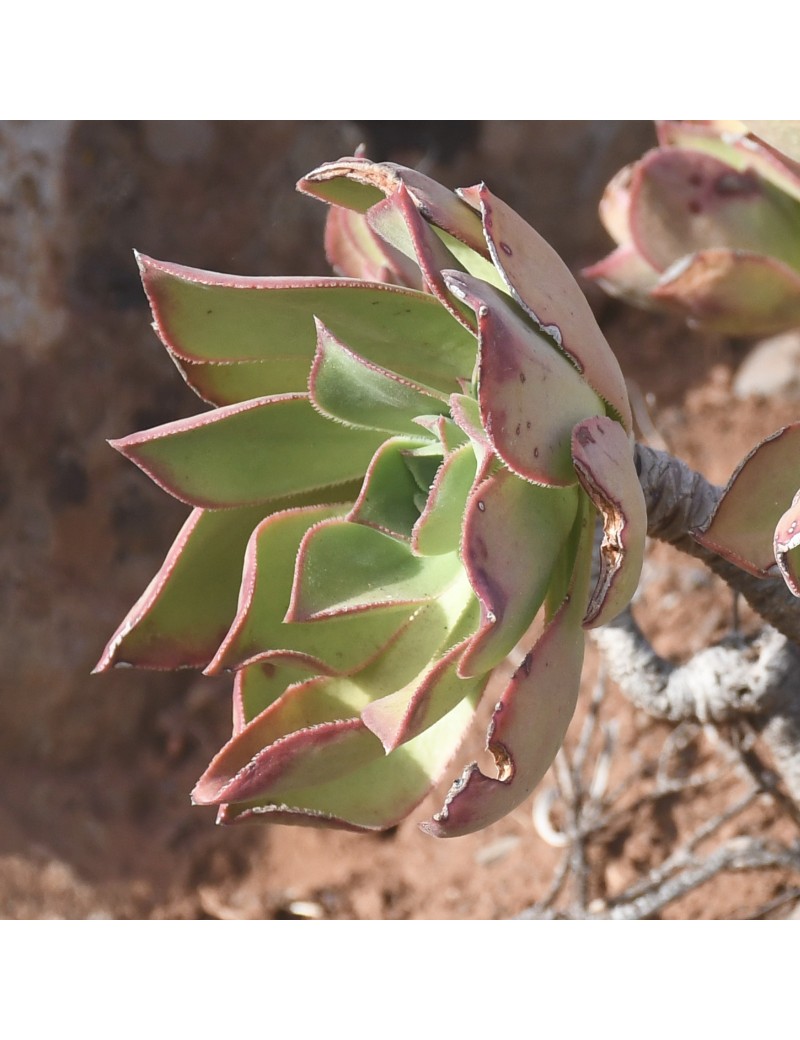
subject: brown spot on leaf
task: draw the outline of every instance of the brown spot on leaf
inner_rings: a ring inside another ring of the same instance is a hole
[[[581,446],[585,446],[596,443],[595,439],[591,432],[587,427],[584,426],[579,428],[576,434],[576,439]]]
[[[500,247],[505,254],[509,256],[513,256],[513,251],[511,247],[504,241],[499,242]]]

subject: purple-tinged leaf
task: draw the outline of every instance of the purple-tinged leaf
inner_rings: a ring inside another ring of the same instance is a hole
[[[353,210],[337,206],[331,206],[328,212],[325,231],[325,250],[327,259],[337,274],[341,276],[398,285],[419,290],[423,289],[420,272],[416,264],[374,232],[367,222],[364,215]]]
[[[480,627],[460,661],[459,674],[464,677],[478,675],[495,667],[514,647],[527,631],[544,602],[555,564],[572,528],[578,505],[578,492],[573,488],[545,488],[521,480],[504,469],[472,489],[466,506],[461,553],[463,563],[481,607]]]
[[[466,639],[459,642],[425,670],[423,674],[405,688],[373,702],[362,711],[361,716],[366,725],[380,740],[387,753],[418,736],[443,717],[466,697],[479,699],[490,678],[489,673],[467,678],[460,677],[457,670],[458,661],[467,643]]]
[[[528,324],[511,300],[490,286],[466,274],[449,272],[446,276],[449,287],[473,308],[478,318],[479,334],[478,394],[482,424],[496,452],[516,474],[534,482],[554,486],[568,486],[576,482],[570,451],[571,430],[583,418],[606,413],[603,403],[568,360],[559,352],[548,338]]]
[[[794,198],[800,200],[800,167],[782,155],[778,155],[762,141],[746,133],[747,127],[744,123],[733,121],[664,121],[656,124],[659,141],[662,146],[704,151],[729,164],[739,171],[754,169],[767,180]]]
[[[512,209],[481,185],[478,190],[484,229],[494,263],[502,274],[513,297],[546,335],[551,337],[582,374],[585,381],[614,411],[629,431],[633,426],[624,379],[617,360],[599,328],[589,305],[572,274],[553,248]]]
[[[787,586],[795,597],[800,597],[800,491],[793,498],[791,507],[783,514],[776,527],[774,538],[774,553],[777,564]]]
[[[494,757],[498,772],[497,778],[486,776],[475,762],[467,767],[451,787],[442,809],[421,827],[437,837],[453,837],[470,833],[496,822],[519,806],[532,792],[547,771],[563,741],[574,712],[579,691],[584,649],[584,634],[581,624],[588,592],[593,527],[585,520],[575,573],[569,595],[514,673],[494,710],[487,735],[487,748]]]
[[[331,519],[318,524],[304,537],[297,554],[294,583],[286,621],[305,622],[370,612],[375,608],[413,606],[439,596],[456,578],[460,570],[457,554],[423,558],[413,555],[409,545],[378,530],[345,520]]]
[[[572,436],[574,463],[580,482],[603,518],[604,532],[600,552],[600,573],[583,620],[584,627],[596,627],[610,621],[626,607],[637,588],[643,563],[647,526],[647,515],[644,497],[635,467],[631,441],[621,426],[609,418],[601,417],[587,420],[577,425]]]
[[[270,516],[258,526],[251,537],[245,555],[238,611],[229,631],[206,672],[211,674],[269,659],[280,661],[291,658],[315,668],[318,672],[343,674],[356,671],[377,655],[404,625],[412,611],[405,608],[376,611],[308,623],[285,623],[284,618],[288,608],[298,550],[306,533],[316,525],[345,511],[346,507],[320,506],[287,510]]]
[[[159,571],[113,635],[94,671],[101,672],[118,665],[165,669],[205,666],[214,655],[235,614],[245,548],[252,531],[263,518],[266,507],[258,506],[218,511],[194,510],[184,524]]]
[[[423,435],[415,420],[418,415],[448,411],[447,396],[437,391],[375,364],[360,356],[338,340],[322,323],[317,321],[317,349],[309,379],[310,400],[317,410],[327,417],[364,428],[383,430],[390,433]]]
[[[583,269],[581,273],[586,278],[595,282],[608,294],[628,301],[638,306],[651,309],[656,306],[650,295],[659,280],[659,273],[647,263],[630,244],[619,246],[606,257],[594,264]]]
[[[424,278],[426,287],[449,313],[470,332],[476,332],[474,315],[449,293],[442,276],[442,270],[453,268],[457,262],[453,255],[422,216],[406,188],[402,184],[395,193],[371,208],[365,215],[371,229],[398,250],[410,257],[414,257]]]
[[[633,241],[641,255],[656,269],[663,271],[688,254],[712,248],[740,250],[772,256],[794,267],[800,266],[800,203],[784,194],[751,169],[739,171],[710,155],[695,151],[674,148],[652,150],[636,165],[630,191],[630,224]]]
[[[194,804],[217,804],[228,801],[242,801],[260,797],[275,798],[294,788],[326,782],[352,771],[383,755],[381,744],[354,713],[347,697],[338,696],[342,680],[317,677],[290,687],[282,696],[236,734],[214,758],[192,792]]]
[[[279,823],[363,831],[388,829],[406,817],[429,793],[447,767],[475,716],[477,695],[465,698],[443,718],[412,740],[374,762],[334,781],[292,792],[279,802],[261,801],[222,806],[217,821],[224,824],[258,818]]]
[[[800,484],[800,421],[782,428],[755,447],[739,465],[731,477],[715,510],[705,527],[691,532],[698,542],[756,576],[767,577],[775,568],[774,540],[776,530],[786,507]]]
[[[138,256],[143,279],[155,321],[155,329],[167,349],[182,362],[267,362],[275,385],[268,385],[267,394],[306,391],[307,374],[316,348],[315,316],[354,350],[373,362],[450,393],[455,389],[459,378],[471,375],[475,354],[474,336],[456,323],[431,294],[391,285],[328,277],[276,277],[250,278],[208,272]],[[267,375],[259,373],[262,388]]]
[[[385,434],[331,422],[313,410],[307,396],[298,394],[256,399],[167,424],[108,443],[141,468],[154,482],[178,499],[189,504],[211,509],[253,504],[342,484],[362,476]]]
[[[406,188],[423,217],[482,255],[488,255],[479,220],[471,208],[453,192],[418,171],[390,163],[375,163],[365,158],[346,157],[320,166],[298,182],[297,190],[329,202],[364,212],[380,201],[381,196],[392,196],[402,185]]]
[[[710,330],[732,335],[769,335],[800,325],[800,274],[774,257],[726,249],[705,249],[687,257],[666,271],[651,293],[651,302],[681,314],[689,313],[691,321]]]

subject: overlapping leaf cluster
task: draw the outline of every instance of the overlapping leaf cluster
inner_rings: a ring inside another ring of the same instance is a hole
[[[485,694],[494,704],[488,738],[498,776],[467,765],[427,828],[440,836],[466,833],[501,818],[528,795],[552,761],[574,711],[582,664],[585,627],[606,621],[626,605],[638,582],[647,523],[633,460],[629,405],[619,368],[570,272],[540,236],[483,185],[453,193],[415,171],[358,157],[324,165],[300,182],[299,189],[330,202],[327,249],[343,278],[246,278],[215,274],[139,257],[158,333],[181,374],[212,410],[115,441],[114,446],[192,510],[163,566],[112,638],[97,669],[123,663],[154,668],[194,667],[235,673],[233,734],[196,785],[194,801],[218,805],[221,822],[250,818],[366,829],[392,826],[419,804],[450,763]],[[593,593],[590,589],[597,517],[604,528]]]
[[[696,326],[734,335],[767,335],[800,326],[800,146],[800,123],[657,122],[659,146],[619,172],[610,183],[600,204],[600,218],[617,245],[611,254],[584,272],[610,293],[638,306],[680,313]]]

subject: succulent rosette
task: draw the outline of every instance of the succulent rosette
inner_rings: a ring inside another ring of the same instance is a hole
[[[582,272],[609,293],[638,306],[681,314],[694,326],[733,335],[767,335],[800,326],[800,166],[791,156],[798,154],[799,123],[657,122],[659,146],[619,172],[608,185],[600,204],[600,218],[617,246],[607,257]]]
[[[157,332],[186,381],[212,409],[111,443],[192,511],[161,569],[110,641],[97,670],[120,664],[234,673],[233,736],[215,757],[193,791],[195,803],[217,805],[220,823],[252,818],[362,830],[391,827],[415,808],[447,770],[485,695],[493,705],[487,744],[497,764],[496,777],[468,764],[426,828],[439,836],[466,834],[501,818],[530,795],[564,739],[578,696],[586,627],[606,622],[627,604],[639,580],[646,529],[644,501],[634,467],[629,404],[620,370],[569,270],[538,234],[483,185],[452,192],[415,171],[358,157],[324,165],[299,182],[300,190],[329,202],[328,254],[345,277],[252,278],[215,274],[139,257]]]

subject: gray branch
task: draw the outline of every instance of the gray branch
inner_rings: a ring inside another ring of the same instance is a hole
[[[648,517],[648,534],[700,560],[743,597],[763,619],[793,642],[800,645],[800,603],[790,592],[781,578],[759,578],[749,574],[696,542],[690,532],[694,529],[705,526],[722,494],[722,489],[710,483],[701,475],[668,453],[637,444],[635,458],[640,481],[644,493]]]

